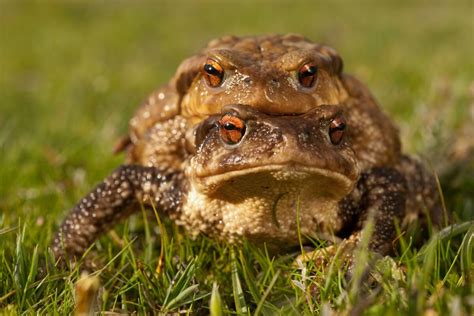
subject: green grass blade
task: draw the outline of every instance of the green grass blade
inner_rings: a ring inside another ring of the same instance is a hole
[[[238,273],[237,262],[234,250],[232,250],[232,275],[231,273],[232,280],[232,284],[233,294],[236,311],[237,315],[244,315],[248,313],[248,308],[246,303],[244,294]]]
[[[214,282],[213,285],[210,302],[209,304],[210,314],[212,316],[222,316],[223,314],[223,310],[222,299],[219,292],[219,288],[216,282]]]

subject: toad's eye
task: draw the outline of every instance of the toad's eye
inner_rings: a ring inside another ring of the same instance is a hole
[[[230,114],[225,114],[218,122],[219,127],[219,131],[221,139],[226,143],[230,145],[237,144],[241,140],[245,133],[246,128],[245,123],[242,119]]]
[[[310,88],[314,86],[315,82],[316,82],[318,69],[317,66],[312,63],[307,63],[302,66],[298,71],[298,78],[299,82],[302,86],[306,88]]]
[[[203,74],[206,79],[209,86],[214,87],[219,87],[222,83],[224,75],[224,71],[222,66],[216,61],[212,59],[208,58],[206,62],[203,67]]]
[[[333,145],[337,145],[340,144],[343,138],[346,128],[346,122],[343,116],[342,115],[335,117],[331,122],[329,128],[329,136],[330,140]]]

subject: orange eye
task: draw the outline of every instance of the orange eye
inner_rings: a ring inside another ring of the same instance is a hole
[[[298,71],[298,79],[301,85],[306,88],[310,88],[313,87],[316,81],[318,69],[315,65],[311,63],[307,63],[302,66]]]
[[[214,87],[219,87],[222,83],[224,75],[224,71],[222,66],[216,61],[212,59],[208,58],[206,62],[203,67],[203,72],[204,76],[206,79],[209,86]]]
[[[330,124],[329,129],[329,137],[333,145],[339,145],[342,140],[345,132],[346,126],[346,122],[343,116],[342,115],[333,119]]]
[[[241,140],[245,133],[245,122],[239,118],[235,116],[229,114],[225,114],[218,122],[220,130],[219,131],[222,140],[226,143],[230,145],[237,144]]]

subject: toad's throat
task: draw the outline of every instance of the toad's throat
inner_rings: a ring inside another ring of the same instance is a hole
[[[267,165],[263,167],[257,167],[194,179],[184,205],[178,219],[178,223],[186,226],[191,233],[196,235],[202,233],[232,242],[243,237],[257,243],[263,242],[290,245],[298,245],[298,230],[302,236],[314,236],[314,234],[332,234],[340,229],[339,202],[353,188],[353,180],[335,172],[317,168],[298,165]]]

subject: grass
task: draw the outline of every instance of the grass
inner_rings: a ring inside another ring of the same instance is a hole
[[[471,2],[432,3],[420,1],[353,4],[339,1],[317,5],[307,2],[284,1],[270,2],[241,1],[228,3],[225,9],[217,2],[101,2],[81,3],[77,2],[1,1],[0,11],[0,314],[70,314],[74,309],[75,284],[80,278],[79,268],[57,269],[47,247],[66,211],[85,193],[119,164],[124,157],[111,155],[112,143],[127,130],[127,121],[136,107],[150,91],[170,78],[180,61],[198,50],[210,39],[225,34],[249,34],[298,32],[337,48],[344,58],[346,70],[365,82],[400,126],[405,151],[422,155],[440,173],[447,206],[456,219],[456,226],[436,234],[420,249],[413,248],[408,240],[403,240],[399,256],[379,261],[378,266],[380,287],[366,292],[360,283],[345,284],[344,269],[335,262],[328,270],[302,263],[295,266],[296,252],[273,257],[265,250],[246,243],[238,248],[203,238],[192,240],[165,219],[162,224],[142,213],[116,228],[114,238],[105,235],[91,250],[91,255],[104,266],[89,277],[100,281],[95,310],[148,313],[227,314],[351,314],[424,315],[468,314],[474,307],[473,243],[474,193],[472,156],[464,149],[473,139],[474,73],[473,6]],[[362,252],[360,266],[367,264]]]

